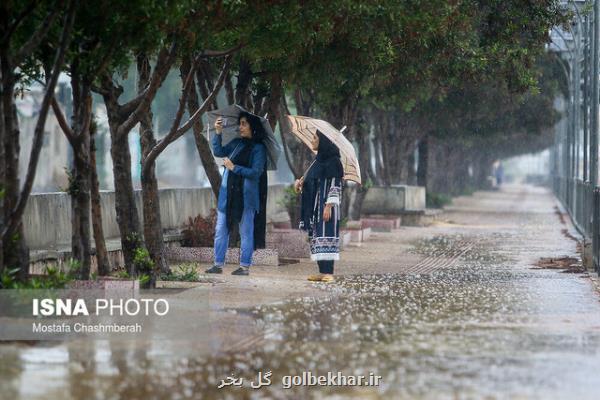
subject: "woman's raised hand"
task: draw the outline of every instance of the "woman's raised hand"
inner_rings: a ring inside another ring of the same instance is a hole
[[[223,130],[223,122],[222,117],[220,117],[216,119],[214,126],[216,130],[217,134],[221,134]]]

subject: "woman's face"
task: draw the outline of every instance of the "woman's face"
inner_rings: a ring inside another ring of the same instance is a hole
[[[318,152],[319,144],[319,136],[315,134],[313,134],[311,142],[311,149],[316,152],[317,150]]]
[[[239,132],[240,130],[240,136],[243,138],[248,138],[248,139],[252,138],[252,131],[249,123],[245,117],[240,118]]]

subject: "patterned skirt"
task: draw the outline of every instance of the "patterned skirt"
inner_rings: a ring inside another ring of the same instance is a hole
[[[311,219],[311,226],[308,231],[310,242],[311,260],[315,261],[328,260],[339,260],[340,238],[340,217],[341,183],[339,179],[328,179],[320,183],[320,189],[315,200],[315,207],[313,215]],[[332,203],[331,210],[331,216],[329,221],[325,222],[322,217],[323,211],[326,201]]]

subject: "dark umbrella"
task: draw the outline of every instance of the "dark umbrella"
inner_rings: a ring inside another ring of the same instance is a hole
[[[217,118],[223,117],[223,136],[222,140],[224,145],[236,138],[240,137],[238,119],[241,112],[246,112],[260,120],[265,133],[263,141],[267,152],[267,170],[276,170],[278,160],[282,150],[280,145],[276,140],[272,129],[267,119],[249,112],[237,104],[234,104],[220,109],[207,112],[208,119],[207,130],[209,137],[211,130],[214,130],[214,124]]]

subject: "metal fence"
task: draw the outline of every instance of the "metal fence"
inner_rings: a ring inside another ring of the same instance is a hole
[[[600,189],[598,178],[599,94],[600,0],[592,1],[571,1],[562,2],[564,6],[573,12],[574,18],[570,29],[555,28],[552,32],[552,44],[549,49],[555,53],[562,68],[569,86],[569,96],[562,108],[566,116],[556,127],[552,158],[553,189],[556,195],[570,215],[576,227],[592,244],[593,262],[595,270],[600,272]]]

